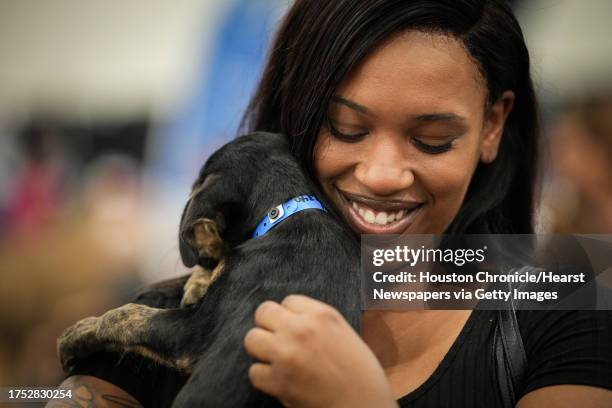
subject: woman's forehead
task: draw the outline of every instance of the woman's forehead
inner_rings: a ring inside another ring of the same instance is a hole
[[[486,93],[486,83],[478,68],[460,41],[451,36],[410,30],[395,35],[376,48],[346,79],[337,90],[336,95],[364,105],[376,113],[376,108],[391,105],[401,108],[410,106],[412,113],[430,113],[431,109],[445,111],[461,111],[465,114],[473,108],[482,109]]]

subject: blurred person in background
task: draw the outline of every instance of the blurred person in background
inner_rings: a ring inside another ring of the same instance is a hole
[[[592,233],[609,234],[612,230],[612,94],[605,94],[599,97],[591,96],[588,100],[567,105],[555,118],[549,130],[551,151],[551,162],[553,169],[554,192],[548,205],[551,219],[551,231],[558,233]]]
[[[17,137],[12,128],[5,122],[5,118],[0,117],[0,241],[2,241],[3,237],[7,232],[11,221],[9,217],[8,202],[12,200],[13,190],[13,186],[15,175],[22,161],[22,156],[19,151],[16,141]]]
[[[2,235],[18,236],[24,239],[28,239],[28,235],[35,234],[46,227],[59,212],[62,198],[65,194],[69,162],[66,158],[56,132],[53,127],[43,122],[34,121],[25,128],[20,136],[20,144],[22,148],[21,163],[14,173],[10,191],[7,195],[4,210],[7,221]]]
[[[34,119],[24,127],[15,150],[16,160],[10,185],[6,188],[4,204],[5,223],[0,241],[0,295],[3,305],[0,310],[0,383],[8,385],[53,384],[61,377],[61,369],[57,364],[54,341],[65,326],[75,320],[123,303],[130,297],[125,295],[139,284],[136,274],[141,252],[140,223],[140,172],[135,160],[125,155],[105,153],[94,159],[77,164],[65,142],[66,134],[60,127]]]

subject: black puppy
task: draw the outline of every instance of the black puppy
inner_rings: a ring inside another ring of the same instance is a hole
[[[173,403],[175,407],[216,407],[279,406],[277,401],[253,389],[248,380],[248,369],[253,360],[244,352],[243,341],[246,332],[254,326],[254,311],[265,300],[282,301],[287,295],[298,293],[316,298],[336,307],[358,332],[360,325],[359,247],[356,238],[328,212],[312,209],[299,212],[281,221],[263,235],[253,238],[254,231],[267,213],[273,219],[278,215],[268,211],[295,197],[317,194],[314,185],[305,178],[283,135],[259,132],[235,139],[212,155],[200,172],[182,216],[180,230],[180,250],[183,261],[189,267],[199,264],[203,269],[193,274],[186,284],[181,308],[163,310],[136,304],[129,304],[98,317],[84,319],[63,333],[58,342],[59,357],[66,369],[77,359],[101,350],[133,351],[191,375]]]

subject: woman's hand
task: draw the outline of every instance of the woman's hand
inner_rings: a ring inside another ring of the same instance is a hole
[[[324,407],[329,408],[352,407],[397,407],[383,370],[373,353],[337,310],[322,302],[300,295],[289,295],[281,304],[267,300],[259,306],[255,315],[256,326],[247,333],[244,342],[248,354],[260,361],[250,366],[249,377],[254,387],[279,399],[287,407]]]

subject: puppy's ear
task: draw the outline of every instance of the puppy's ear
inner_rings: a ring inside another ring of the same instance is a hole
[[[185,220],[191,203],[191,198],[185,206],[181,218],[179,229],[179,248],[182,261],[186,267],[190,268],[196,265],[198,261],[198,252],[189,236],[191,232],[189,226],[191,220]]]
[[[221,184],[215,186],[214,181],[219,178],[210,174],[203,183],[193,189],[190,197],[183,211],[179,231],[179,247],[183,263],[188,267],[192,267],[197,264],[205,268],[214,268],[222,258],[225,248],[225,244],[222,236],[226,228],[226,223],[221,204],[225,198],[226,191]],[[205,195],[203,189],[207,189]]]

